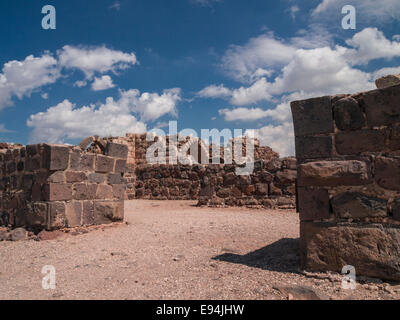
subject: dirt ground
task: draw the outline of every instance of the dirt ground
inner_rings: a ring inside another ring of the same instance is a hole
[[[279,211],[239,208],[197,208],[194,201],[135,201],[126,201],[126,224],[117,224],[110,227],[98,227],[85,234],[70,233],[56,240],[38,241],[0,242],[0,299],[300,299],[317,297],[331,299],[400,299],[396,288],[378,280],[362,279],[355,290],[345,290],[341,288],[342,277],[338,274],[305,274],[300,272],[298,250],[299,224],[298,215],[293,211]],[[56,289],[44,290],[42,286],[42,267],[50,264],[56,269]]]

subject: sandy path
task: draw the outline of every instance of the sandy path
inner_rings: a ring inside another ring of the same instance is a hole
[[[298,215],[293,211],[254,210],[241,208],[223,209],[197,208],[192,201],[136,201],[126,201],[126,220],[129,225],[121,225],[76,236],[70,235],[64,239],[44,241],[0,242],[0,299],[281,299],[286,297],[272,287],[279,285],[308,285],[332,298],[395,298],[382,289],[370,290],[367,285],[350,292],[341,290],[339,282],[308,278],[298,272],[298,235],[299,226]],[[41,285],[42,279],[41,269],[45,265],[53,265],[56,269],[56,290],[44,290]]]

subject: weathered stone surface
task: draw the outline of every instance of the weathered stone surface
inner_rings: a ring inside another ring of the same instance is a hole
[[[100,155],[96,155],[96,167],[95,171],[97,172],[104,173],[113,172],[114,168],[115,159],[111,157]]]
[[[388,75],[377,79],[375,82],[376,85],[378,89],[383,89],[392,86],[400,85],[400,75]]]
[[[400,150],[400,124],[394,124],[390,131],[389,142],[389,148],[394,151],[396,150]]]
[[[344,224],[340,225],[325,223],[301,222],[301,256],[302,266],[305,270],[316,271],[324,271],[329,270],[340,272],[344,266],[351,265],[355,267],[358,276],[361,275],[375,278],[400,281],[400,229],[378,225]]]
[[[45,228],[47,223],[47,211],[48,207],[47,203],[39,202],[35,203],[34,204],[32,210],[29,211],[26,218],[26,222],[28,226],[38,228]]]
[[[107,181],[110,184],[121,184],[123,183],[123,179],[120,173],[115,173],[117,174],[110,173],[112,174],[108,174]]]
[[[369,126],[378,126],[387,125],[400,122],[400,85],[396,85],[383,89],[375,90],[367,92],[363,94],[363,99],[367,118],[367,122]]]
[[[98,186],[97,184],[91,183],[77,183],[73,185],[73,199],[76,200],[88,200],[95,199]]]
[[[336,196],[332,198],[331,202],[333,210],[336,216],[343,218],[355,218],[378,217],[383,217],[387,216],[387,200],[381,199],[375,197],[371,197],[361,193],[357,192],[346,192]]]
[[[83,181],[87,180],[87,176],[85,172],[75,171],[66,171],[65,174],[67,183],[83,182]]]
[[[297,137],[295,141],[296,153],[296,157],[299,159],[303,159],[307,158],[311,159],[316,158],[326,158],[332,155],[332,136],[316,136],[314,137]]]
[[[346,97],[339,100],[333,104],[334,115],[336,126],[341,130],[356,130],[360,129],[365,126],[365,120],[362,112],[357,100],[351,97]]]
[[[292,102],[291,105],[294,123],[294,130],[296,136],[301,136],[313,134],[329,133],[333,133],[333,128],[331,98],[329,97],[322,97],[320,98],[316,98],[305,100]]]
[[[392,213],[393,219],[400,221],[400,199],[396,199],[398,200],[395,200]]]
[[[108,142],[106,148],[105,154],[109,156],[117,158],[126,159],[128,155],[128,146],[124,144],[120,144]]]
[[[49,205],[49,214],[48,229],[52,230],[53,229],[57,229],[65,227],[67,224],[66,225],[65,206],[65,202],[50,202]]]
[[[391,190],[395,190],[400,191],[400,158],[377,157],[375,161],[375,181],[382,187]]]
[[[80,142],[78,146],[83,150],[86,150],[89,145],[95,140],[93,136],[92,136],[84,138],[81,142]]]
[[[105,224],[110,223],[114,221],[116,221],[115,212],[115,202],[97,201],[95,202],[94,215],[94,223],[97,224]]]
[[[300,221],[312,221],[316,220],[329,219],[330,215],[329,204],[329,195],[327,190],[323,189],[312,188],[308,188],[298,187],[298,210],[300,214]]]
[[[56,171],[49,176],[48,181],[48,182],[55,183],[65,183],[66,181],[66,180],[65,176],[64,171]]]
[[[10,231],[9,238],[12,241],[17,241],[26,240],[27,238],[27,231],[23,228],[17,228],[15,229]]]
[[[122,200],[124,199],[125,191],[125,185],[121,184],[117,184],[112,186],[113,193],[113,197],[116,199]]]
[[[115,168],[115,172],[118,173],[123,173],[127,171],[127,169],[126,160],[118,159],[116,161]]]
[[[105,174],[101,173],[90,173],[88,176],[88,181],[90,182],[97,183],[101,183],[105,182]]]
[[[377,152],[381,151],[385,149],[385,131],[381,130],[360,130],[362,131],[343,132],[337,133],[335,138],[336,144],[336,150],[339,154],[344,155],[356,155],[365,152]]]
[[[276,173],[274,181],[275,185],[290,185],[294,184],[297,176],[297,172],[294,170],[284,170]]]
[[[43,193],[43,198],[47,201],[55,201],[72,200],[72,185],[70,184],[58,183],[49,183],[44,186]]]
[[[67,169],[69,162],[69,154],[70,150],[68,147],[60,145],[53,145],[45,144],[44,147],[44,167],[50,170],[63,170]]]
[[[84,225],[91,225],[95,223],[95,216],[94,205],[94,201],[83,201],[82,223]]]
[[[69,227],[76,227],[81,225],[82,213],[82,202],[80,201],[73,201],[66,203],[65,213],[66,225]]]
[[[94,154],[82,154],[81,156],[79,170],[82,171],[92,171],[94,170],[95,156]]]
[[[112,186],[104,184],[99,184],[97,188],[96,197],[96,199],[113,199],[113,190]]]
[[[363,185],[371,182],[370,181],[368,167],[367,163],[363,161],[353,160],[346,161],[320,161],[301,164],[298,168],[298,186],[322,186],[357,185]]]

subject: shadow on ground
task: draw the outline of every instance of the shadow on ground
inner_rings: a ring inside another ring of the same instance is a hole
[[[284,238],[269,245],[255,251],[242,255],[227,253],[211,258],[215,260],[246,265],[252,267],[259,268],[264,270],[295,273],[299,273],[300,268],[299,249],[299,239]]]

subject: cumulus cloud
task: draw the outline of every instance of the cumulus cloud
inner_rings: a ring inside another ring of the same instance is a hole
[[[19,100],[26,96],[30,96],[32,92],[45,85],[52,84],[60,77],[60,73],[57,67],[57,62],[55,58],[48,54],[45,54],[40,57],[35,57],[31,54],[22,61],[10,61],[4,64],[2,71],[0,74],[0,109],[13,104],[12,103],[12,97],[16,96]]]
[[[225,121],[254,121],[268,116],[268,110],[263,110],[260,108],[235,108],[233,109],[221,109],[218,111],[220,115],[224,116]]]
[[[336,19],[341,13],[342,6],[350,4],[357,8],[357,19],[365,23],[375,22],[376,23],[390,23],[394,20],[400,18],[400,2],[397,0],[354,0],[350,3],[346,0],[324,0],[319,3],[317,7],[312,10],[312,17],[327,21],[331,21],[328,19]]]
[[[149,120],[154,120],[168,113],[176,115],[176,105],[180,98],[180,89],[167,89],[160,95],[156,93],[146,93],[140,94],[139,90],[132,89],[127,91],[120,91],[120,96],[118,101],[111,97],[106,98],[106,102],[98,105],[93,104],[86,106],[78,107],[67,99],[53,107],[48,108],[46,111],[31,115],[27,121],[28,127],[33,128],[31,135],[31,142],[42,142],[63,143],[69,140],[76,139],[95,134],[103,136],[114,135],[123,135],[127,132],[140,133],[146,131],[146,125],[144,121]],[[139,120],[136,114],[140,116]]]
[[[116,87],[115,86],[113,82],[111,77],[107,75],[103,75],[105,76],[99,77],[101,78],[95,77],[93,84],[92,82],[92,90],[95,91],[100,91],[112,88]]]
[[[279,153],[281,157],[290,156],[295,155],[294,136],[293,122],[285,122],[281,124],[276,126],[271,125],[265,126],[259,129],[254,130],[255,137],[259,139],[262,146],[263,145],[270,146],[271,148]]]
[[[84,73],[87,79],[91,79],[95,73],[115,72],[129,67],[138,63],[135,53],[126,53],[119,51],[106,48],[106,46],[89,48],[83,47],[78,47],[66,45],[62,49],[58,51],[58,57],[60,66],[69,69],[79,69]]]
[[[5,125],[0,123],[0,133],[9,133],[13,131],[6,129]]]
[[[204,98],[226,98],[231,97],[232,93],[232,91],[224,86],[223,84],[219,85],[211,85],[206,87],[197,93],[197,96]]]

